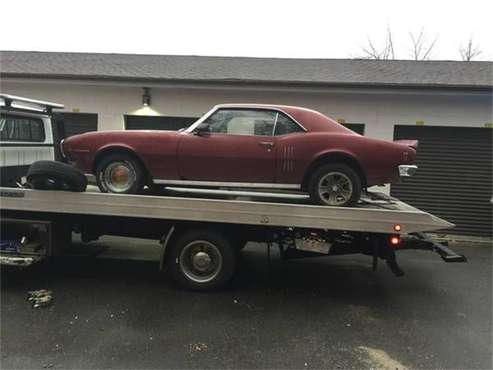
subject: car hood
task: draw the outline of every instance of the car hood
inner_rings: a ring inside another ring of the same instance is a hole
[[[173,137],[178,136],[180,132],[176,131],[154,130],[120,130],[116,131],[94,131],[68,137],[65,141],[95,141],[106,140],[110,141],[131,140],[136,138],[140,138],[167,137]]]
[[[167,142],[176,140],[181,133],[177,131],[145,130],[132,130],[126,131],[123,130],[119,131],[97,131],[71,136],[63,140],[62,150],[66,152],[73,150],[94,150],[111,145],[120,145],[132,147],[141,147],[156,142]]]

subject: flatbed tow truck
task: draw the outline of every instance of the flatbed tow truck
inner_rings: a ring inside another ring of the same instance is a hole
[[[224,286],[233,276],[239,261],[238,254],[247,242],[259,242],[266,246],[269,256],[272,245],[278,247],[282,259],[362,253],[371,257],[376,270],[378,259],[383,259],[396,277],[404,274],[396,262],[396,251],[407,249],[421,249],[436,252],[446,262],[467,262],[466,257],[456,254],[445,245],[428,238],[425,232],[447,229],[455,225],[384,194],[368,192],[355,207],[335,207],[308,205],[302,196],[248,192],[168,188],[165,192],[134,195],[100,193],[95,187],[89,186],[85,192],[78,192],[29,189],[21,185],[17,187],[11,185],[0,187],[0,265],[26,267],[50,258],[69,254],[73,233],[80,233],[83,242],[90,242],[105,234],[158,240],[161,246],[160,269],[167,271],[173,280],[183,287],[198,290],[211,290]],[[47,134],[52,133],[52,109],[61,109],[63,105],[7,95],[0,95],[3,100],[2,114],[24,115],[42,121]],[[47,135],[47,146],[55,147],[55,139]]]
[[[184,287],[199,290],[209,290],[221,287],[232,278],[238,262],[238,254],[248,241],[263,243],[270,249],[274,245],[278,247],[282,259],[361,253],[372,256],[374,269],[379,259],[383,259],[396,276],[404,275],[396,261],[396,251],[407,249],[422,249],[437,252],[445,262],[466,262],[466,257],[455,253],[446,246],[427,237],[424,232],[451,228],[452,224],[391,197],[378,193],[368,193],[356,207],[348,208],[298,204],[292,201],[277,202],[249,199],[215,199],[185,196],[103,194],[94,189],[85,192],[51,191],[1,187],[0,192],[0,208],[2,220],[2,243],[11,242],[10,248],[1,248],[0,263],[6,265],[27,266],[51,257],[65,254],[70,246],[72,232],[80,233],[82,241],[92,241],[103,235],[114,235],[152,239],[161,242],[160,268],[169,272],[174,281]]]

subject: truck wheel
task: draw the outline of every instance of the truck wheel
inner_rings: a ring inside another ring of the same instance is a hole
[[[362,185],[361,180],[357,173],[347,165],[334,163],[321,166],[311,176],[309,184],[309,191],[310,197],[313,203],[321,205],[336,206],[351,206],[357,203],[360,197]]]
[[[242,237],[235,239],[235,246],[239,252],[245,248],[249,241],[245,238],[240,238]]]
[[[98,164],[96,170],[96,178],[97,184],[101,192],[107,193],[136,194],[142,190],[144,183],[144,171],[138,161],[132,156],[125,153],[116,153],[105,156]]]
[[[84,174],[77,169],[65,163],[53,161],[37,161],[30,166],[26,176],[28,185],[32,188],[40,190],[65,190],[77,192],[85,192],[87,185],[87,179]]]
[[[202,291],[207,291],[219,289],[229,282],[233,275],[237,264],[237,252],[228,240],[218,233],[214,231],[204,229],[186,232],[173,241],[167,252],[166,261],[166,269],[174,281],[182,287],[193,290]]]

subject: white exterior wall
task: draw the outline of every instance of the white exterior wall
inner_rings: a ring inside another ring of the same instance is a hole
[[[21,80],[3,79],[0,86],[2,92],[65,104],[66,112],[98,113],[98,130],[124,130],[124,114],[183,116],[200,116],[217,103],[272,103],[303,106],[317,110],[335,119],[342,118],[348,123],[365,123],[365,136],[392,140],[394,124],[416,125],[416,121],[423,121],[426,126],[436,125],[480,127],[492,122],[492,94],[476,92],[442,92],[430,90],[425,91],[396,89],[392,90],[372,89],[320,89],[248,87],[241,88],[235,87],[200,86],[190,87],[145,84],[151,88],[152,102],[150,108],[142,108],[142,84],[99,83],[64,81]]]
[[[348,123],[365,123],[365,136],[389,140],[393,139],[394,125],[416,125],[416,121],[423,121],[424,125],[482,127],[492,122],[492,93],[465,91],[449,92],[435,90],[371,89],[261,87],[207,86],[203,85],[189,86],[182,86],[166,84],[131,84],[131,83],[49,80],[3,79],[0,85],[0,92],[64,104],[67,112],[98,113],[98,130],[124,130],[124,114],[199,117],[213,106],[222,103],[268,103],[303,106],[317,110],[335,119],[343,119]],[[143,86],[151,87],[152,102],[149,108],[142,107]],[[389,185],[379,191],[389,192]]]

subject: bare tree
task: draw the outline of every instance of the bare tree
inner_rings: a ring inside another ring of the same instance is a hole
[[[379,60],[391,60],[395,59],[393,34],[389,26],[387,28],[386,37],[383,46],[379,47],[368,35],[367,39],[368,43],[366,47],[362,47],[362,50],[365,58]],[[410,31],[410,38],[412,43],[411,56],[412,60],[420,61],[429,59],[438,39],[438,34],[430,43],[428,39],[423,27],[417,35]]]
[[[465,47],[461,46],[459,50],[461,57],[463,61],[470,61],[481,54],[482,52],[479,47],[479,45],[475,45],[472,38],[471,37],[468,41],[467,45]]]
[[[394,54],[394,50],[392,34],[390,27],[387,27],[387,33],[385,41],[383,47],[379,47],[375,46],[375,44],[369,36],[367,38],[368,42],[368,46],[362,48],[363,52],[365,53],[365,57],[369,59],[381,60],[385,60],[394,59],[395,55]]]
[[[438,34],[431,43],[427,42],[426,35],[423,28],[422,28],[418,35],[414,35],[411,31],[410,36],[412,43],[412,50],[411,55],[414,60],[419,61],[428,60],[433,49],[438,39]]]

